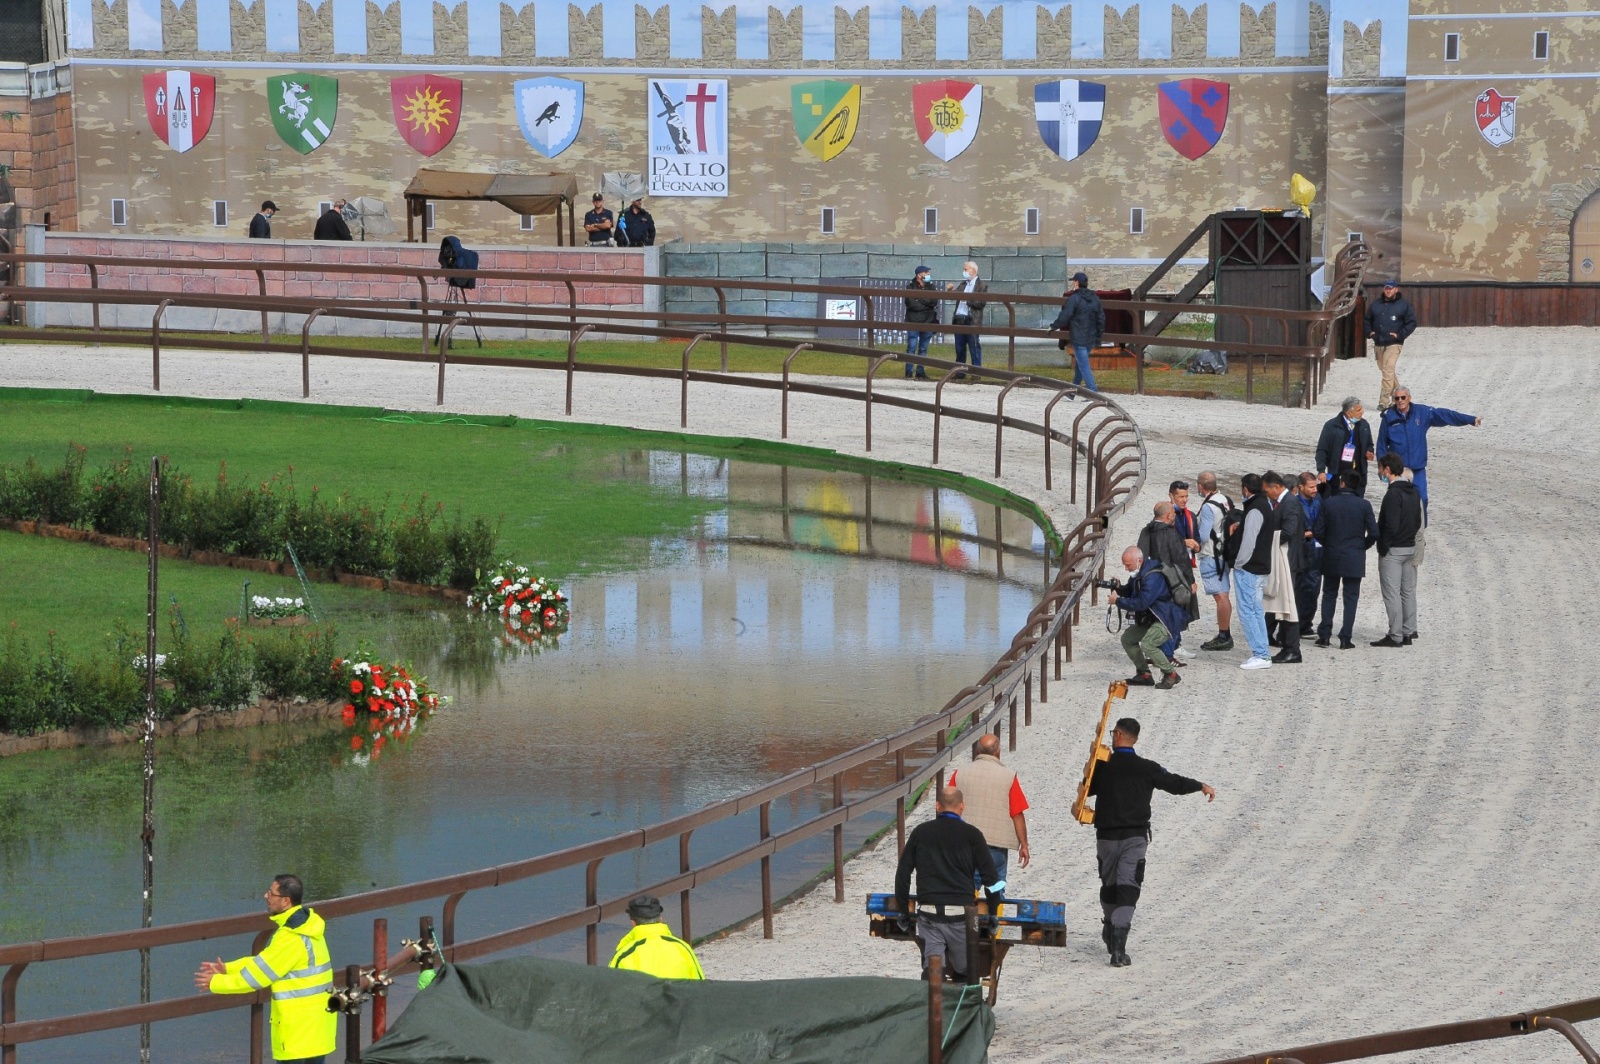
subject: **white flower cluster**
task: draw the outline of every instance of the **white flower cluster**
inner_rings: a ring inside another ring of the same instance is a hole
[[[250,615],[255,617],[272,618],[280,618],[298,615],[307,612],[303,598],[252,596],[250,604]]]
[[[141,673],[145,672],[147,659],[145,654],[138,654],[132,660],[132,666],[135,671]],[[167,655],[158,653],[156,656],[156,668],[158,675],[164,667],[167,660]]]

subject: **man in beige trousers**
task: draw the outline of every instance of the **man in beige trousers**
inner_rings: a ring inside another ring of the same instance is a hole
[[[1368,305],[1365,317],[1366,334],[1373,340],[1381,381],[1379,405],[1380,414],[1391,405],[1393,393],[1397,385],[1397,367],[1403,345],[1417,327],[1415,315],[1408,301],[1400,294],[1397,279],[1388,279],[1384,284],[1381,297]]]

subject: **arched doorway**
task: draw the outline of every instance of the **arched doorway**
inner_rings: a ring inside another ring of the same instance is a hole
[[[1571,230],[1570,277],[1573,282],[1600,282],[1600,191],[1590,195],[1579,208],[1573,218]]]

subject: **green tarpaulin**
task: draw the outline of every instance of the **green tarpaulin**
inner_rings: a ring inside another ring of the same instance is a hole
[[[382,1039],[363,1055],[371,1064],[752,1064],[777,1060],[792,1064],[923,1064],[927,1059],[927,986],[921,981],[870,977],[757,981],[664,981],[636,973],[539,958],[527,957],[446,968],[432,986],[419,993]],[[951,1064],[983,1064],[995,1023],[977,988],[944,987],[945,1061]]]

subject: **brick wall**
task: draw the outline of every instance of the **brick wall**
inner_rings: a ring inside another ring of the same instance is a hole
[[[437,267],[437,246],[362,242],[210,240],[50,232],[42,237],[46,254],[148,259],[148,265],[102,267],[99,286],[153,293],[149,304],[102,308],[102,324],[149,328],[153,306],[167,294],[250,295],[260,292],[254,264],[296,264],[296,268],[266,274],[265,294],[292,297],[327,297],[418,300],[421,289],[414,278],[337,274],[322,268],[331,265]],[[615,282],[576,284],[579,305],[601,305],[627,310],[659,309],[660,289],[638,283],[633,277],[659,272],[657,249],[478,248],[481,269],[612,275]],[[487,313],[497,304],[566,305],[566,286],[556,281],[483,278],[468,297]],[[172,307],[162,321],[173,328],[257,331],[260,325],[259,312]],[[314,332],[341,335],[414,335],[417,326],[324,317],[313,324]],[[91,313],[89,305],[38,304],[39,323],[88,325]],[[90,277],[86,266],[55,264],[44,267],[44,283],[52,287],[89,288]],[[276,314],[268,316],[272,331],[299,331],[305,319],[300,315]],[[495,330],[497,338],[542,335],[537,330]],[[238,264],[238,269],[197,268],[186,263]],[[430,299],[444,299],[444,285],[430,281]]]
[[[48,213],[51,228],[76,229],[77,215],[72,94],[60,85],[56,67],[43,66],[25,70],[10,69],[0,92],[0,164],[13,191],[18,210],[17,225],[44,224]],[[29,87],[34,82],[45,94],[31,99]]]

